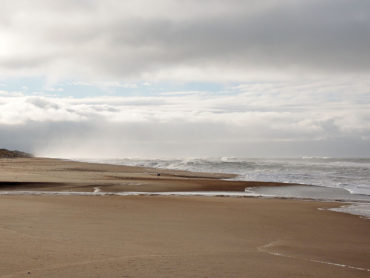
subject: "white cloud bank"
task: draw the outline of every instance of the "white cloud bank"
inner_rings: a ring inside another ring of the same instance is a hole
[[[348,155],[363,156],[370,155],[369,145],[370,137],[369,82],[365,83],[357,82],[357,87],[353,85],[354,80],[348,80],[334,86],[332,81],[310,81],[293,83],[287,82],[244,84],[222,94],[195,92],[191,94],[175,92],[153,97],[121,97],[65,98],[18,96],[14,97],[5,96],[0,98],[0,141],[7,146],[21,146],[40,155],[71,157],[85,157],[170,156],[211,156],[226,155],[249,156],[264,156],[319,155],[344,156]],[[356,88],[355,92],[347,92]]]

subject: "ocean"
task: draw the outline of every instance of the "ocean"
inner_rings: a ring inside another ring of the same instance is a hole
[[[242,193],[218,192],[208,192],[198,193],[185,192],[181,195],[200,194],[206,196],[233,196],[237,195],[244,196],[257,196],[271,198],[278,197],[341,201],[347,204],[332,211],[349,213],[370,219],[370,158],[341,158],[319,157],[284,158],[252,158],[220,157],[215,158],[155,159],[139,159],[133,158],[94,160],[82,160],[84,161],[106,163],[122,165],[148,167],[164,169],[186,170],[196,172],[228,173],[237,175],[233,180],[279,182],[299,184],[297,186],[279,187],[264,187],[248,188]],[[176,195],[181,194],[177,191]]]
[[[249,158],[221,157],[219,158],[213,158],[159,159],[136,159],[132,158],[97,160],[92,161],[99,162],[123,165],[148,167],[168,169],[185,170],[196,172],[230,173],[238,176],[234,179],[249,181],[265,181],[302,184],[344,189],[352,194],[370,195],[370,158],[341,158],[313,157],[291,158]]]

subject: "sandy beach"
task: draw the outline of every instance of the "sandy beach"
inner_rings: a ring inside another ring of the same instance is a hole
[[[65,160],[45,158],[19,158],[15,159],[0,159],[0,190],[33,190],[93,192],[97,186],[102,192],[125,192],[130,191],[147,192],[190,191],[244,191],[245,187],[250,187],[262,185],[267,186],[275,186],[279,183],[263,182],[233,181],[226,181],[221,179],[231,178],[235,176],[231,174],[199,173],[195,173],[184,171],[147,168],[93,163],[88,163]]]
[[[340,206],[341,203],[280,199],[210,197],[154,196],[69,196],[0,195],[0,277],[370,277],[370,221],[357,216],[325,210]],[[1,190],[91,191],[98,187],[103,191],[191,191],[218,190],[239,191],[248,186],[268,185],[273,187],[279,184],[230,181],[218,180],[231,176],[226,175],[164,170],[145,168],[82,163],[52,159],[29,158],[25,159],[0,159]]]

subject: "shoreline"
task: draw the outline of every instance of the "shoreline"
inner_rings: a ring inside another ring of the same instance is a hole
[[[4,189],[8,190],[29,188],[33,190],[44,189],[50,190],[57,188],[61,191],[72,191],[93,192],[95,187],[99,186],[102,191],[122,192],[133,191],[146,192],[189,191],[236,191],[243,192],[245,188],[257,186],[277,186],[281,185],[288,186],[297,184],[270,182],[229,180],[237,175],[231,174],[194,172],[179,170],[160,169],[145,167],[83,162],[68,160],[48,158],[17,158],[15,159],[0,159],[0,189]]]
[[[33,190],[26,191],[22,190],[0,190],[0,196],[23,195],[35,195],[66,196],[123,196],[121,197],[130,196],[167,196],[190,197],[195,196],[199,197],[203,197],[248,198],[274,199],[285,200],[295,200],[324,202],[347,203],[354,203],[352,204],[361,203],[368,203],[367,201],[359,200],[338,199],[322,198],[297,197],[283,196],[263,195],[251,193],[247,193],[236,191],[175,191],[169,192],[163,191],[155,192],[135,191],[111,192],[107,191],[103,192],[99,191],[95,192],[81,191],[53,191],[47,190],[43,191]],[[284,187],[284,185],[279,185],[280,187]]]
[[[144,195],[184,196],[235,197],[270,198],[309,201],[336,202],[343,205],[336,209],[340,212],[370,218],[370,206],[366,207],[370,202],[370,196],[364,195],[352,194],[346,190],[312,185],[271,182],[247,181],[236,180],[234,174],[195,172],[134,166],[130,166],[90,162],[85,162],[63,159],[32,157],[34,158],[6,158],[0,159],[0,195],[85,195],[100,196],[107,195],[130,196]],[[358,210],[359,207],[367,209]]]
[[[370,202],[348,200],[334,199],[305,198],[301,197],[290,197],[272,196],[248,194],[244,195],[237,192],[216,192],[218,191],[208,192],[195,191],[191,192],[83,192],[49,191],[20,191],[16,190],[12,191],[0,191],[0,197],[3,196],[72,196],[104,197],[115,196],[123,197],[138,196],[143,196],[182,197],[206,197],[211,198],[215,197],[228,198],[251,198],[266,199],[289,200],[301,201],[316,202],[340,204],[339,207],[328,209],[335,212],[348,214],[370,220]]]

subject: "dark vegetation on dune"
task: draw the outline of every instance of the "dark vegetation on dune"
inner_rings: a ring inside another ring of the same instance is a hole
[[[28,158],[33,156],[31,154],[19,151],[16,150],[12,151],[5,149],[0,149],[0,158]]]

